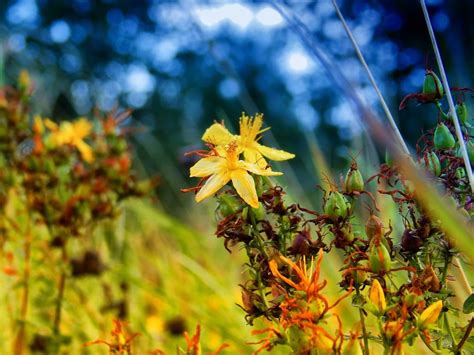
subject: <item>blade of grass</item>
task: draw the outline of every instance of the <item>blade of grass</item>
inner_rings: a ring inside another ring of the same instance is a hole
[[[331,176],[331,171],[315,137],[310,135],[308,132],[304,132],[305,138],[310,150],[313,166],[316,173],[319,179],[321,185],[324,190],[329,190],[331,182],[333,183]]]
[[[396,136],[399,143],[402,148],[407,155],[410,155],[409,149],[404,140],[390,111],[382,94],[375,80],[369,67],[366,62],[364,57],[357,43],[340,10],[336,2],[336,0],[332,0],[333,5],[340,20],[349,38],[350,39],[358,57],[367,74],[372,85],[377,94],[378,98],[395,136]]]

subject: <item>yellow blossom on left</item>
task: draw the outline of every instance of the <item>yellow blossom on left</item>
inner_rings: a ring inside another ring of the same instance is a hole
[[[72,145],[79,151],[85,162],[92,162],[94,158],[92,149],[84,140],[92,131],[92,125],[86,118],[81,118],[73,122],[62,122],[59,126],[54,122],[48,119],[44,120],[44,125],[52,132],[49,138],[52,144],[56,146],[67,145]]]
[[[272,176],[283,175],[279,172],[275,172],[270,169],[264,169],[254,164],[239,160],[239,153],[237,145],[233,142],[222,149],[216,150],[217,155],[210,155],[201,159],[194,165],[190,169],[190,177],[209,177],[195,197],[197,203],[211,196],[224,186],[231,180],[236,191],[243,200],[252,207],[258,208],[259,204],[254,179],[248,172],[258,175],[267,176]]]

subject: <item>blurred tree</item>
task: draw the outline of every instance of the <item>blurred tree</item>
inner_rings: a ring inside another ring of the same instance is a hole
[[[158,1],[71,0],[67,2],[47,0],[9,0],[0,3],[0,37],[6,80],[10,81],[21,68],[28,68],[33,74],[40,94],[36,104],[41,112],[65,118],[85,114],[95,107],[108,111],[115,106],[134,108],[132,126],[143,126],[147,129],[131,136],[146,173],[163,175],[160,200],[172,210],[179,211],[185,202],[178,189],[188,184],[184,166],[191,163],[182,157],[183,149],[198,145],[201,131],[214,120],[225,119],[228,125],[235,125],[241,112],[264,112],[277,143],[298,155],[292,163],[306,191],[314,191],[314,176],[306,162],[308,149],[302,142],[302,131],[315,135],[335,168],[344,166],[349,158],[348,151],[353,155],[360,153],[350,149],[350,141],[362,133],[353,112],[319,65],[306,52],[300,40],[268,2]],[[413,105],[398,113],[398,103],[405,94],[420,90],[425,66],[435,66],[419,4],[410,0],[396,1],[354,1],[339,2],[394,113],[398,114],[402,133],[412,144],[427,120],[434,121],[435,113],[425,116]],[[473,54],[474,25],[468,16],[474,12],[474,3],[468,0],[452,2],[429,0],[430,9],[452,85],[470,86],[474,67],[469,65]],[[286,4],[310,29],[320,46],[327,50],[369,103],[378,104],[329,1],[290,2]]]

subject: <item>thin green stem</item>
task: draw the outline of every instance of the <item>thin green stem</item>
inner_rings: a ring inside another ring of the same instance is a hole
[[[429,350],[433,352],[435,354],[439,354],[442,352],[438,351],[431,346],[422,334],[420,337]]]
[[[60,327],[62,315],[62,306],[64,297],[66,278],[66,264],[68,260],[66,245],[63,245],[61,249],[62,255],[62,268],[58,285],[58,295],[56,301],[55,307],[55,311],[53,325],[53,332],[56,336],[60,336]]]
[[[361,63],[365,70],[374,89],[375,90],[385,114],[396,137],[405,154],[410,155],[409,149],[404,140],[390,111],[386,102],[383,96],[361,51],[358,45],[339,8],[336,2],[336,0],[332,0],[333,5],[340,20],[352,44]]]
[[[461,340],[457,346],[455,350],[455,353],[461,353],[461,350],[464,344],[467,340],[474,326],[474,316],[470,321],[463,336]]]
[[[31,265],[31,246],[32,238],[30,229],[29,227],[25,237],[24,246],[24,256],[23,285],[23,291],[21,300],[21,304],[19,329],[14,345],[14,354],[20,355],[24,353],[24,349],[26,334],[25,326],[28,312],[29,296],[29,284]]]
[[[446,311],[444,314],[444,318],[445,326],[451,339],[452,343],[452,346],[454,350],[455,345],[457,342],[454,335],[450,325],[448,315]]]
[[[362,330],[364,343],[364,355],[369,355],[369,349],[368,336],[366,327],[365,322],[365,317],[363,311],[363,310],[360,306],[359,309],[359,315],[361,323]],[[357,296],[360,296],[359,286],[356,286],[356,292]]]

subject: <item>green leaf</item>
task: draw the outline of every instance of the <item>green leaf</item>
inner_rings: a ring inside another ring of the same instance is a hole
[[[466,299],[463,305],[463,313],[468,314],[474,312],[474,293],[473,293]]]

